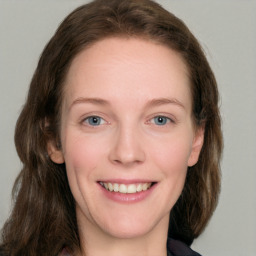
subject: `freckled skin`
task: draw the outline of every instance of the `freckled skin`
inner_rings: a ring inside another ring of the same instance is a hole
[[[98,42],[78,55],[73,62],[67,76],[62,115],[61,132],[62,153],[66,166],[70,186],[76,202],[77,210],[77,217],[80,228],[80,236],[92,245],[100,240],[108,241],[124,239],[132,241],[139,240],[156,241],[165,241],[168,227],[169,213],[179,196],[183,188],[188,166],[194,165],[197,161],[202,142],[202,138],[195,133],[191,118],[191,103],[190,86],[186,67],[178,54],[166,47],[143,40],[133,39],[109,38]],[[145,179],[157,182],[157,186],[149,196],[140,202],[127,205],[112,201],[104,196],[99,187],[98,181],[113,179]],[[75,100],[81,97],[103,99],[106,104],[84,101],[71,105]],[[182,106],[171,103],[163,103],[150,105],[153,99],[176,99]],[[88,116],[97,116],[101,118],[100,125],[92,126],[88,121]],[[168,122],[162,126],[155,122],[155,116],[162,116],[167,117]]]

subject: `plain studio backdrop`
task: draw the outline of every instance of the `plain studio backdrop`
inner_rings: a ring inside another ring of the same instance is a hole
[[[215,73],[219,86],[221,97],[221,109],[223,124],[225,146],[222,164],[222,190],[218,206],[214,215],[204,233],[194,243],[192,247],[205,256],[255,256],[256,250],[256,171],[255,167],[256,151],[256,22],[256,1],[250,0],[219,0],[215,1],[205,0],[159,0],[158,2],[185,22],[202,44],[208,59]],[[2,226],[9,213],[11,205],[11,191],[13,183],[21,167],[20,162],[15,150],[13,139],[15,123],[26,98],[27,90],[38,60],[43,48],[53,34],[59,24],[68,13],[80,5],[89,1],[71,0],[0,0],[0,225]]]

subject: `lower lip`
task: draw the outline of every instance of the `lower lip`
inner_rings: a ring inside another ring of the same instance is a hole
[[[155,188],[157,184],[155,184],[148,189],[148,190],[135,193],[125,193],[115,192],[111,192],[107,190],[99,184],[100,189],[107,198],[120,203],[134,203],[139,202],[146,199],[148,197],[149,197]]]

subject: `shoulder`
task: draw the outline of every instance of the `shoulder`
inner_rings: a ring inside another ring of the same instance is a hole
[[[182,242],[178,240],[171,239],[169,238],[167,242],[167,248],[169,252],[170,252],[172,256],[201,256],[200,254],[192,250],[189,246]]]

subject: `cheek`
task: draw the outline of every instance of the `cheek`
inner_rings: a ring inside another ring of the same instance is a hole
[[[83,205],[86,200],[85,195],[91,194],[90,189],[92,184],[94,184],[95,178],[95,173],[97,173],[97,168],[102,162],[103,157],[104,153],[103,151],[104,147],[96,140],[89,137],[83,136],[78,133],[69,133],[67,131],[63,140],[63,146],[64,156],[67,174],[70,188],[75,199],[78,205]]]
[[[157,144],[152,147],[151,156],[154,161],[158,165],[160,169],[166,171],[166,172],[175,174],[177,172],[185,171],[187,170],[187,166],[188,160],[191,150],[191,146],[188,139],[183,137],[178,137],[176,138],[171,138],[161,142]]]
[[[68,172],[72,171],[77,174],[81,173],[89,175],[96,167],[101,161],[104,154],[104,148],[105,148],[99,140],[86,136],[80,136],[79,134],[75,136],[67,134],[64,143],[64,155],[67,171]]]
[[[161,191],[161,195],[157,195],[162,198],[161,204],[164,210],[165,208],[169,212],[175,204],[179,197],[182,192],[184,185],[187,173],[187,164],[190,148],[187,139],[178,139],[172,138],[161,142],[158,146],[152,147],[151,154],[151,165],[155,166],[159,173],[161,173],[162,180]]]

